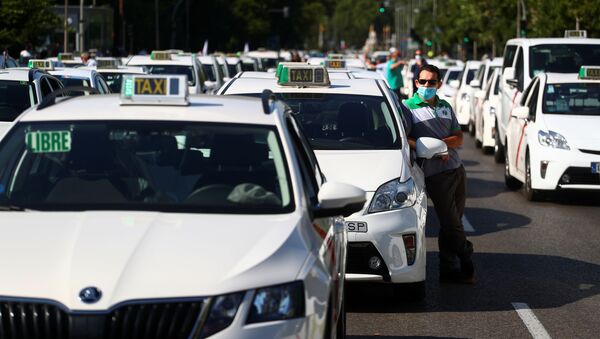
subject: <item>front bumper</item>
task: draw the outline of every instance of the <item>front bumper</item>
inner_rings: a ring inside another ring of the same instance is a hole
[[[418,197],[416,203],[411,207],[390,211],[368,214],[367,210],[375,192],[368,192],[368,201],[363,210],[346,218],[347,221],[367,223],[368,231],[363,233],[355,232],[348,232],[348,253],[346,279],[352,281],[375,281],[401,283],[419,282],[425,280],[426,264],[425,228],[427,208],[426,196],[424,192]],[[416,257],[413,264],[409,265],[407,261],[407,255],[402,235],[411,234],[416,234]],[[383,269],[370,269],[368,265],[369,258],[379,255],[383,262]]]
[[[570,150],[562,150],[550,148],[540,148],[537,153],[531,152],[531,160],[532,188],[542,190],[570,189],[577,190],[600,190],[600,174],[591,172],[591,164],[594,162],[600,162],[600,150],[590,151],[584,151],[574,148]],[[569,180],[565,180],[567,175]]]

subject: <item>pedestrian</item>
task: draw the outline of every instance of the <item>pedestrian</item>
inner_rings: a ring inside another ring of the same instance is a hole
[[[27,43],[24,49],[20,51],[19,58],[19,62],[20,66],[25,67],[27,66],[29,60],[33,58],[32,52],[33,48],[31,43]]]
[[[406,65],[406,62],[400,59],[400,55],[399,51],[395,48],[390,48],[390,58],[387,62],[385,75],[391,89],[399,98],[403,98],[401,91],[404,85],[402,74],[402,70],[404,65]]]
[[[473,247],[471,242],[466,239],[462,222],[466,198],[466,173],[457,150],[463,144],[463,134],[454,112],[450,104],[437,96],[436,92],[441,86],[439,69],[433,65],[424,65],[420,69],[414,82],[418,91],[409,99],[403,101],[401,108],[407,119],[409,142],[412,149],[416,149],[416,139],[423,137],[431,137],[443,140],[448,148],[448,156],[425,159],[422,165],[424,173],[427,192],[432,201],[440,223],[440,229],[438,238],[439,252],[439,269],[441,282],[475,283],[475,273],[472,259]]]
[[[96,62],[95,59],[91,58],[89,53],[85,52],[81,54],[81,59],[84,65],[87,66],[96,66]]]
[[[420,50],[416,50],[415,53],[415,63],[411,66],[411,70],[413,82],[413,94],[417,92],[417,88],[415,84],[415,80],[418,79],[418,75],[419,71],[422,66],[427,65],[427,62],[422,53]]]

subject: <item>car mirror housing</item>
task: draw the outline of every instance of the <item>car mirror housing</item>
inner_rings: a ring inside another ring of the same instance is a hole
[[[326,182],[321,187],[318,195],[319,205],[313,212],[315,217],[348,216],[363,209],[366,200],[366,195],[365,191],[355,186],[343,183],[335,182]]]
[[[443,156],[448,154],[448,149],[446,143],[442,140],[434,138],[426,137],[422,137],[417,139],[416,144],[416,152],[417,158],[431,159],[436,156]]]
[[[513,109],[511,116],[516,118],[519,119],[526,119],[528,118],[530,113],[529,108],[530,107],[524,106],[520,106]]]

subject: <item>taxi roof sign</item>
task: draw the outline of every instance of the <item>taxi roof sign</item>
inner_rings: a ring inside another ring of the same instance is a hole
[[[323,66],[303,65],[299,65],[297,66],[283,66],[281,73],[278,79],[278,85],[284,86],[307,87],[325,87],[330,85],[329,76],[327,70]]]
[[[291,67],[303,65],[307,65],[307,63],[303,62],[279,62],[276,71],[276,78],[279,78],[284,67]]]
[[[171,53],[168,51],[152,51],[150,56],[152,60],[171,60]]]
[[[585,30],[565,30],[565,34],[564,37],[567,38],[587,38],[587,31]]]
[[[579,79],[600,80],[600,66],[581,66],[580,71],[579,69],[578,77]]]
[[[52,63],[50,60],[40,59],[30,59],[28,62],[28,68],[34,68],[46,70],[53,70],[54,68]]]
[[[121,90],[121,105],[164,105],[185,106],[189,105],[187,76],[183,75],[125,75],[123,79]]]
[[[114,69],[118,68],[119,64],[119,60],[115,58],[99,58],[96,60],[97,68],[110,69]]]
[[[69,61],[74,60],[74,57],[72,53],[59,53],[58,56],[58,60],[63,61]]]
[[[346,68],[346,61],[341,59],[331,59],[327,60],[323,60],[325,61],[323,62],[325,67],[331,69],[342,69]]]
[[[346,57],[342,54],[336,53],[331,53],[333,54],[329,54],[328,57],[329,60],[344,60],[345,58]]]

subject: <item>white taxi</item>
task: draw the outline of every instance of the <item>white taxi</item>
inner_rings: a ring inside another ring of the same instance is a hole
[[[244,71],[223,87],[219,95],[234,95],[260,96],[262,89],[269,89],[290,106],[296,119],[302,127],[315,152],[320,165],[327,179],[351,183],[367,191],[368,202],[363,209],[347,218],[346,224],[349,232],[347,280],[392,283],[400,296],[418,300],[424,298],[426,267],[425,230],[427,203],[422,170],[411,159],[410,149],[399,110],[399,102],[383,81],[370,79],[352,79],[345,73],[328,72],[327,68],[299,63],[286,63],[278,78],[262,78],[244,77]]]
[[[456,96],[455,111],[457,119],[462,128],[466,129],[471,122],[471,101],[473,100],[474,90],[470,83],[473,81],[481,63],[480,61],[469,60],[465,63],[461,77],[460,85]]]
[[[135,66],[120,66],[120,60],[116,58],[99,58],[96,60],[97,66],[90,66],[80,67],[79,69],[95,70],[97,73],[101,74],[112,93],[120,93],[123,77],[128,74],[147,74],[145,67]]]
[[[507,128],[507,140],[505,172],[506,184],[510,189],[517,189],[524,183],[524,195],[529,200],[541,199],[547,191],[568,189],[575,190],[600,190],[600,138],[597,133],[600,128],[600,67],[583,66],[578,74],[542,73],[536,76],[524,92],[519,105],[514,109]]]
[[[21,115],[0,144],[0,266],[4,275],[0,285],[1,318],[7,309],[16,321],[2,321],[3,333],[34,333],[45,338],[118,337],[192,338],[301,338],[344,337],[343,281],[346,253],[346,234],[342,217],[361,209],[365,202],[365,191],[343,183],[324,182],[314,155],[284,103],[274,101],[272,93],[265,92],[262,99],[187,95],[187,76],[137,76],[125,78],[121,95],[78,97],[66,100],[49,100]]]
[[[496,116],[496,111],[500,108],[501,102],[500,81],[501,81],[500,70],[499,68],[493,71],[489,80],[482,90],[476,91],[474,96],[477,100],[477,105],[475,108],[474,121],[475,135],[474,135],[476,146],[481,147],[484,154],[488,154],[495,153],[497,135]]]
[[[15,68],[0,69],[0,136],[2,136],[16,118],[24,111],[30,107],[38,104],[45,97],[54,91],[63,88],[62,83],[55,77],[47,73],[44,69],[50,69],[52,66],[50,61],[44,60],[31,59],[28,63],[31,68],[23,68],[19,67]]]
[[[92,69],[74,68],[55,68],[53,69],[49,69],[48,72],[58,78],[62,82],[65,87],[82,86],[94,88],[101,94],[107,94],[112,93],[104,78],[96,71]],[[80,93],[80,95],[87,95],[92,94],[89,92],[87,93]],[[73,95],[79,95],[78,93]]]
[[[127,66],[132,66],[145,67],[149,74],[157,74],[186,75],[188,79],[188,90],[190,94],[195,94],[206,93],[207,89],[205,84],[206,78],[199,62],[194,54],[173,54],[168,51],[152,51],[150,55],[136,55],[131,57],[127,62]]]

